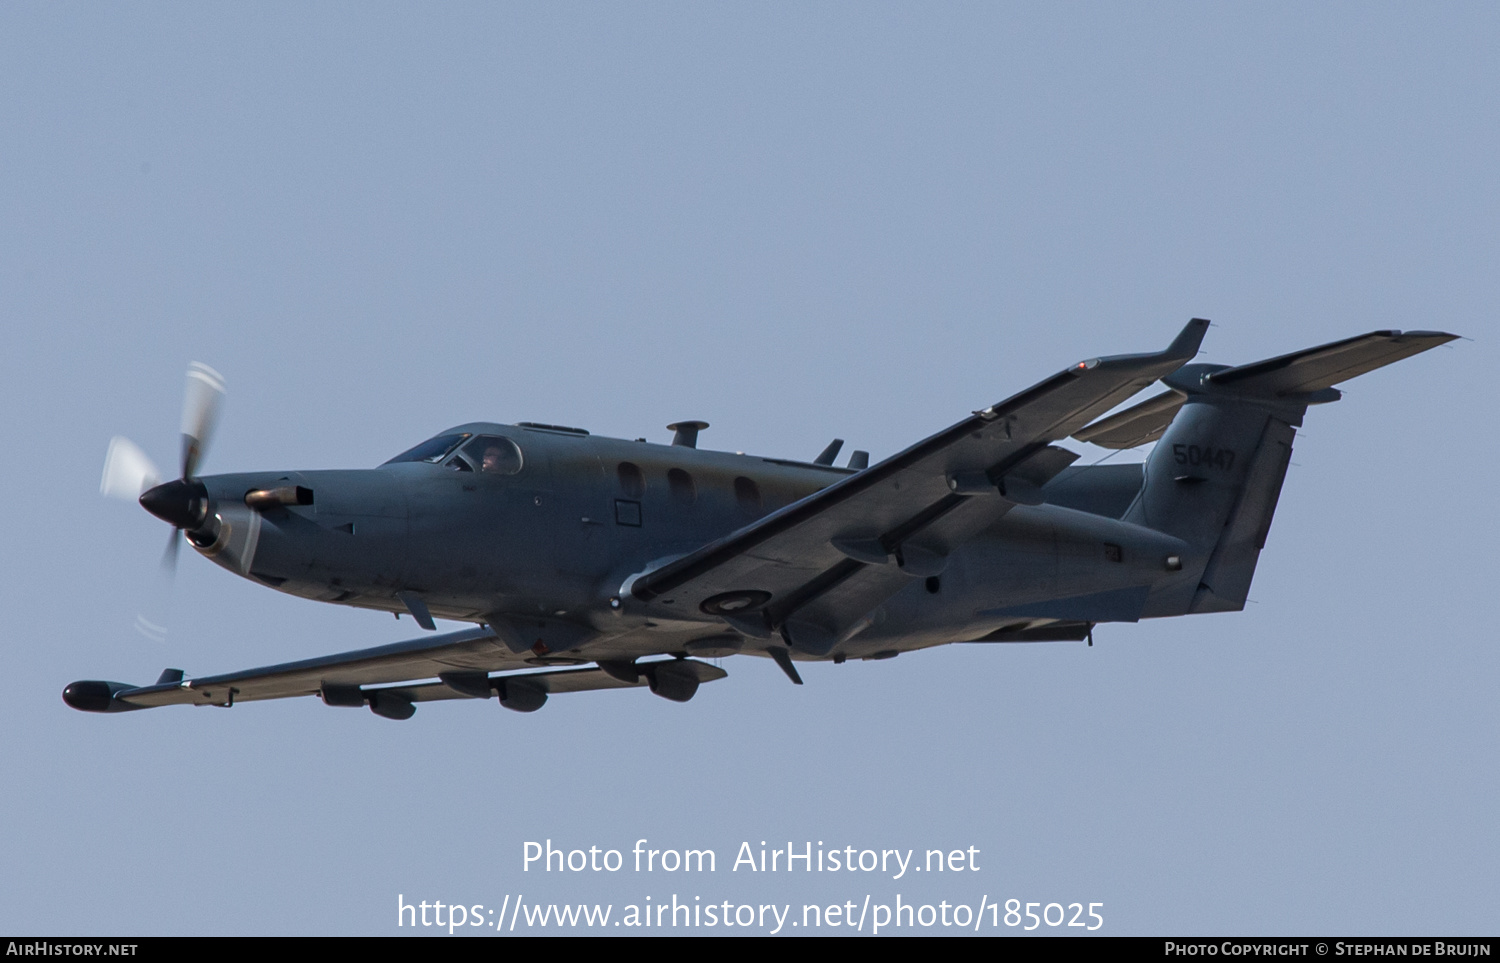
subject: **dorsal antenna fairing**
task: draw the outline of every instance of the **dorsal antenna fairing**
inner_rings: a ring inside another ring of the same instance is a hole
[[[684,421],[668,425],[667,429],[675,432],[671,445],[692,448],[697,448],[697,438],[700,431],[709,428],[709,423],[702,421]]]

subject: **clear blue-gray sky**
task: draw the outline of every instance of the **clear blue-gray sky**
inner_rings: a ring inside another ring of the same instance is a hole
[[[1497,648],[1493,629],[1497,267],[1500,263],[1500,15],[1493,4],[26,4],[0,8],[0,437],[10,494],[0,521],[0,596],[6,616],[0,689],[0,930],[43,934],[396,933],[397,898],[495,906],[511,900],[773,902],[1099,902],[1110,934],[1494,934],[1497,920]],[[537,420],[665,441],[669,421],[707,419],[702,445],[806,459],[836,435],[880,458],[1085,356],[1160,348],[1191,315],[1214,319],[1202,359],[1236,364],[1378,328],[1441,328],[1473,337],[1352,382],[1344,402],[1309,414],[1246,612],[1099,628],[1095,645],[956,646],[882,662],[808,667],[796,689],[767,660],[728,659],[729,676],[683,706],[631,691],[559,698],[529,717],[470,702],[426,706],[406,724],[306,700],[93,717],[65,708],[58,692],[74,678],[151,682],[165,665],[201,675],[407,638],[411,622],[279,596],[184,552],[164,644],[133,633],[137,612],[162,610],[155,569],[167,532],[140,509],[96,494],[105,445],[120,432],[172,463],[185,364],[201,359],[226,375],[231,394],[206,470],[372,466],[452,423]],[[980,870],[959,875],[761,875],[728,869],[741,841],[863,849],[977,848]],[[522,843],[547,839],[567,848],[714,848],[715,875],[522,872]]]

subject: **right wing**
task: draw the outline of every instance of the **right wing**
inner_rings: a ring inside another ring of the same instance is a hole
[[[722,669],[692,659],[610,663],[609,668],[556,669],[491,676],[489,672],[528,669],[529,663],[506,647],[491,629],[479,627],[337,654],[230,673],[186,679],[170,670],[155,684],[142,686],[100,681],[78,681],[65,688],[64,699],[72,707],[90,711],[111,712],[178,704],[228,706],[241,702],[319,694],[330,705],[396,706],[401,719],[401,704],[455,698],[486,698],[491,694],[522,700],[545,700],[546,694],[648,685],[668,698],[727,675]]]
[[[150,707],[173,704],[230,705],[239,702],[319,694],[326,685],[345,688],[436,678],[441,672],[463,672],[526,667],[521,658],[512,654],[488,628],[478,627],[343,653],[241,671],[134,688],[116,693],[115,698],[134,707]]]

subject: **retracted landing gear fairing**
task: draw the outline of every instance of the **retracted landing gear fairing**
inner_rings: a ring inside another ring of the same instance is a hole
[[[212,368],[189,369],[180,476],[166,483],[140,449],[121,438],[110,446],[102,489],[131,497],[172,526],[202,555],[244,578],[305,598],[408,615],[427,632],[414,640],[246,671],[192,678],[168,668],[153,685],[81,680],[66,687],[64,702],[85,711],[116,712],[173,704],[218,705],[305,695],[403,720],[428,700],[497,698],[508,709],[533,712],[555,693],[638,686],[680,703],[726,672],[707,660],[750,654],[771,658],[793,683],[801,683],[796,663],[880,659],[941,644],[1089,640],[1095,624],[1242,609],[1274,514],[1295,436],[1308,407],[1340,399],[1333,385],[1454,339],[1447,333],[1381,331],[1238,367],[1193,362],[1209,323],[1195,318],[1164,351],[1080,362],[873,465],[861,450],[838,467],[839,439],[808,463],[697,448],[702,422],[678,422],[671,445],[597,437],[581,429],[523,422],[458,425],[370,470],[198,474],[224,385]],[[1116,450],[1156,442],[1144,464],[1073,467],[1077,455],[1051,443],[1067,437]],[[1167,390],[1118,414],[1095,419],[1158,380]],[[474,623],[462,631],[435,634],[435,618]]]

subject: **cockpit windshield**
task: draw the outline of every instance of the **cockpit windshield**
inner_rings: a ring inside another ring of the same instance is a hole
[[[471,437],[471,433],[453,433],[432,438],[388,460],[385,464],[408,462],[419,462],[436,463],[440,461],[464,441]]]
[[[456,471],[477,471],[484,474],[501,475],[512,475],[520,472],[523,462],[522,454],[516,444],[508,438],[491,435],[477,435],[445,464]]]

